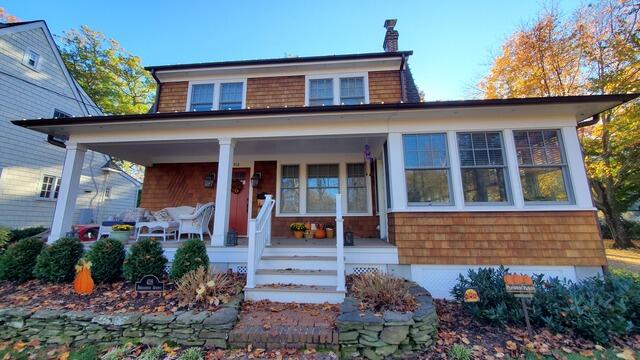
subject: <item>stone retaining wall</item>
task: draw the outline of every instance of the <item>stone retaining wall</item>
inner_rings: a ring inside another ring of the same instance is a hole
[[[88,343],[113,344],[127,340],[138,341],[147,344],[161,344],[169,339],[182,345],[227,348],[228,334],[235,324],[238,317],[239,307],[242,299],[240,295],[214,312],[205,311],[201,312],[187,311],[177,312],[172,314],[162,313],[143,314],[139,313],[107,314],[100,314],[89,311],[44,310],[35,311],[18,308],[0,308],[0,340],[25,340],[38,339],[44,343],[53,344],[64,344],[76,346]]]
[[[433,345],[436,340],[438,320],[432,297],[425,289],[415,283],[409,290],[418,303],[418,308],[413,312],[402,313],[393,311],[385,311],[381,316],[377,316],[371,312],[359,312],[359,302],[353,298],[347,297],[341,305],[340,314],[336,321],[339,333],[339,342],[342,358],[349,358],[364,357],[371,360],[376,360],[388,357],[402,357],[421,351]]]

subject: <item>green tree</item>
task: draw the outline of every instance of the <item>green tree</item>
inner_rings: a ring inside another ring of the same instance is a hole
[[[562,17],[556,9],[545,10],[530,26],[524,26],[507,39],[500,54],[494,58],[490,72],[477,85],[486,98],[526,97],[531,96],[560,96],[584,94],[628,93],[640,91],[640,68],[639,7],[636,0],[600,0],[595,3],[583,6],[570,17]],[[580,138],[585,154],[585,162],[596,207],[604,214],[604,218],[613,235],[616,247],[625,248],[634,246],[624,228],[622,213],[634,202],[640,199],[640,165],[638,161],[640,132],[638,101],[600,114],[597,124],[580,129]]]

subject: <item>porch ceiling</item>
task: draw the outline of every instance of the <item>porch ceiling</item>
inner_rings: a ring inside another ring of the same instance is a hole
[[[379,148],[383,143],[386,137],[377,135],[352,137],[348,136],[336,136],[300,137],[265,139],[245,139],[237,141],[234,154],[236,158],[240,158],[260,160],[271,159],[280,155],[293,154],[345,154],[362,153],[367,143],[372,149]],[[176,141],[121,143],[108,143],[86,144],[90,149],[122,159],[130,161],[146,166],[158,163],[203,162],[217,161],[219,149],[217,140],[200,141]]]

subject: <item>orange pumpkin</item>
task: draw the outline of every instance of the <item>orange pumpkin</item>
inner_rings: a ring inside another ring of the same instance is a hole
[[[81,264],[77,265],[76,268],[77,273],[74,282],[74,288],[77,293],[83,295],[88,295],[92,293],[94,288],[94,282],[91,276],[91,270],[90,272],[91,263],[89,262],[82,261]]]

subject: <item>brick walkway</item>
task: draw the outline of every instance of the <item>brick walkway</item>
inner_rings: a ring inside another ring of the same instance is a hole
[[[338,333],[335,327],[335,319],[338,314],[338,306],[326,304],[322,305],[286,303],[259,302],[244,302],[239,321],[229,335],[229,346],[234,347],[245,347],[250,344],[255,348],[275,349],[288,348],[323,348],[337,350],[338,344]]]

